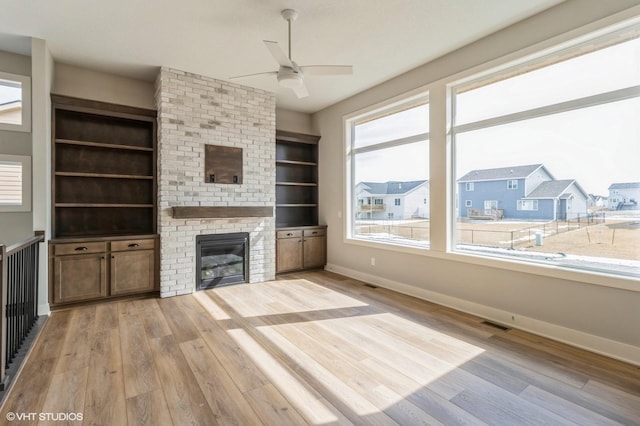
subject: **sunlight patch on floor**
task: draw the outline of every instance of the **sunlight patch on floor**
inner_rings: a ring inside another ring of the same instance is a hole
[[[280,280],[254,284],[224,287],[213,290],[218,295],[233,309],[243,317],[253,317],[291,313],[338,309],[343,308],[368,306],[367,304],[353,298],[303,279],[294,279],[290,280]]]
[[[234,340],[287,399],[306,420],[313,424],[325,424],[337,422],[338,418],[328,407],[319,400],[320,396],[316,394],[293,376],[281,362],[276,359],[257,342],[244,329],[233,329],[228,331]]]
[[[385,403],[392,404],[433,383],[485,351],[481,348],[390,313],[382,313],[373,315],[269,326],[258,327],[259,331],[288,356],[300,364],[307,372],[334,392],[359,415],[371,414],[371,406],[367,403],[373,401],[379,406],[381,397]],[[441,388],[453,385],[448,381],[437,385]],[[360,396],[354,398],[354,391]],[[398,395],[395,399],[390,395]]]

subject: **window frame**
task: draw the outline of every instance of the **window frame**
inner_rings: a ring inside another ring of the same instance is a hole
[[[518,189],[518,180],[516,179],[510,179],[508,180],[507,181],[507,189],[511,190]]]
[[[342,205],[334,213],[343,227],[342,243],[367,249],[381,250],[449,261],[540,276],[629,291],[640,292],[640,279],[611,274],[600,271],[587,271],[539,263],[526,262],[513,258],[488,257],[468,252],[455,251],[452,247],[454,226],[451,219],[460,207],[458,197],[454,196],[454,188],[457,183],[454,165],[455,153],[452,148],[451,117],[455,110],[455,103],[450,102],[453,86],[462,82],[474,80],[483,75],[487,76],[521,63],[570,46],[575,46],[596,36],[627,28],[640,22],[640,6],[574,28],[538,42],[534,42],[459,71],[446,74],[424,83],[418,88],[385,100],[385,94],[369,105],[343,113],[342,146],[342,157],[345,162],[342,171]],[[404,100],[408,96],[419,92],[429,93],[430,113],[430,203],[430,220],[432,229],[429,250],[413,247],[350,238],[351,233],[349,215],[351,211],[351,162],[349,152],[351,134],[347,124],[350,119],[365,112],[374,110],[390,103]],[[327,221],[333,215],[327,210]],[[338,264],[329,267],[341,269]],[[342,268],[346,274],[350,269]]]
[[[21,204],[0,204],[0,212],[4,213],[9,212],[27,212],[31,211],[31,156],[0,154],[0,162],[19,163],[21,164],[22,180]]]
[[[23,75],[9,73],[0,71],[0,80],[20,83],[22,91],[21,96],[22,96],[21,117],[21,124],[16,124],[0,121],[0,130],[26,132],[31,132],[31,78]]]
[[[606,40],[617,38],[624,39],[626,34],[640,32],[640,16],[637,9],[635,14],[622,13],[617,17],[611,17],[586,26],[571,33],[563,34],[492,61],[442,79],[438,84],[445,83],[447,99],[447,150],[449,171],[447,178],[448,186],[447,195],[450,199],[447,215],[446,259],[455,259],[481,265],[488,265],[504,269],[513,269],[531,273],[635,291],[640,291],[640,277],[633,273],[618,273],[613,270],[581,268],[507,256],[493,255],[456,249],[456,239],[457,202],[458,194],[455,170],[455,134],[519,121],[627,99],[640,97],[640,86],[631,86],[625,89],[613,91],[532,109],[455,126],[455,94],[457,88],[481,85],[483,81],[497,80],[521,73],[531,68],[537,68],[557,57],[581,51],[591,46],[599,46],[606,47]]]
[[[516,207],[518,211],[539,211],[539,204],[537,199],[521,199],[517,200],[517,205]],[[524,206],[529,203],[531,203],[531,208],[525,208],[522,206]]]
[[[343,203],[344,216],[340,211],[344,226],[343,240],[345,243],[372,247],[381,247],[409,253],[424,253],[430,250],[429,244],[423,245],[413,245],[391,240],[376,240],[356,236],[353,232],[357,207],[354,191],[356,182],[354,182],[355,170],[355,157],[358,153],[370,151],[375,149],[370,146],[354,149],[353,145],[355,138],[355,124],[371,120],[429,103],[429,92],[426,85],[415,89],[343,116],[343,149],[344,157],[343,180],[344,184]],[[406,144],[425,141],[430,142],[429,132],[412,136],[401,138],[392,142],[383,142],[372,146],[382,144],[385,149]]]

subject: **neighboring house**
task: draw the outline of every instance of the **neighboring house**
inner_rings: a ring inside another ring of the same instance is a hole
[[[608,207],[608,198],[604,196],[592,194],[589,194],[588,208],[596,210],[601,208],[605,208]]]
[[[609,197],[608,208],[611,210],[636,210],[640,209],[640,206],[638,202],[640,199],[640,182],[632,182],[628,183],[612,183],[609,188]]]
[[[14,100],[4,103],[0,103],[0,123],[20,124],[22,117],[22,100]]]
[[[565,220],[587,214],[588,195],[575,180],[556,180],[542,164],[529,165],[477,170],[469,172],[458,180],[459,192],[458,206],[460,217],[476,217],[536,220]]]
[[[357,219],[396,219],[429,218],[429,180],[420,180],[418,181],[410,181],[368,182],[361,182],[356,185],[355,189],[357,196]]]

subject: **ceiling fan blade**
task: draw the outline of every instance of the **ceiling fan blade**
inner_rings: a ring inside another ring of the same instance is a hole
[[[263,40],[266,47],[267,47],[271,54],[279,65],[290,68],[293,68],[293,64],[280,47],[277,42]]]
[[[347,75],[353,73],[353,66],[349,65],[313,65],[309,66],[301,66],[300,68],[305,75]]]
[[[298,98],[303,98],[309,96],[308,90],[304,84],[304,83],[302,85],[294,88],[293,89],[294,92]]]
[[[276,75],[279,73],[276,71],[272,71],[268,72],[264,72],[249,74],[245,75],[235,76],[229,78],[230,80],[235,79],[243,78],[248,77],[263,75]]]

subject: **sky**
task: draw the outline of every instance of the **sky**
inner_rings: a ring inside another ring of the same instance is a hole
[[[20,87],[15,87],[15,82],[10,82],[10,84],[4,80],[0,79],[0,104],[3,104],[12,101],[16,100],[20,100],[22,96]]]
[[[459,134],[455,136],[455,149],[456,179],[472,170],[543,163],[556,179],[575,179],[588,194],[607,195],[609,184],[624,182],[640,182],[640,97]],[[581,56],[473,90],[458,94],[456,123],[466,123],[628,87],[640,86],[640,39],[634,39],[608,48]],[[428,144],[424,143],[358,155],[356,181],[417,180],[428,178]],[[385,123],[370,122],[360,126],[360,141],[374,141],[372,134],[393,133]],[[416,119],[415,115],[403,117],[399,113],[395,125],[406,133],[410,121]],[[423,109],[419,113],[428,116],[428,109]],[[425,129],[422,121],[418,128]]]

